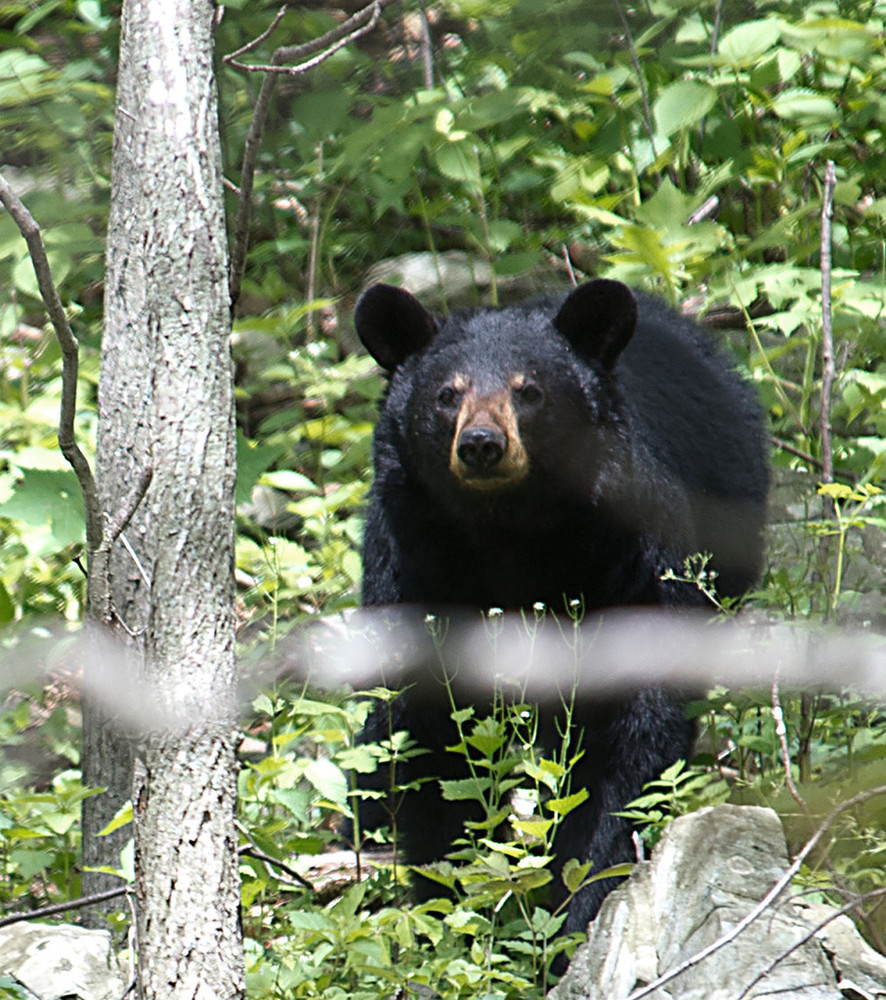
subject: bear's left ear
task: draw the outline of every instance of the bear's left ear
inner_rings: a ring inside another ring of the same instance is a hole
[[[556,329],[570,341],[582,357],[597,362],[605,369],[610,370],[634,334],[637,318],[637,304],[631,290],[621,282],[605,279],[596,279],[577,287],[565,300],[553,322]]]
[[[411,355],[425,347],[437,333],[437,325],[432,315],[426,311],[416,298],[402,288],[384,284],[376,284],[367,289],[360,297],[355,308],[354,319],[356,330],[362,342],[374,359],[386,370],[393,371]]]

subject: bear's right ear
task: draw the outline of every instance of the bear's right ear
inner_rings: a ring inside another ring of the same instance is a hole
[[[607,370],[611,368],[634,334],[637,320],[637,303],[631,290],[621,282],[605,279],[595,279],[579,286],[566,298],[553,322],[556,329],[570,341],[582,357],[599,363]]]
[[[367,289],[358,300],[354,315],[355,327],[362,342],[374,359],[386,370],[393,371],[411,355],[424,348],[437,333],[437,323],[413,295],[401,288],[385,284],[376,284]]]

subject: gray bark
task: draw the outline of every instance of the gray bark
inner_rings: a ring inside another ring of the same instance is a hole
[[[110,586],[105,606],[92,612],[132,638],[134,661],[144,663],[144,732],[137,734],[134,792],[139,970],[143,997],[240,997],[244,990],[234,809],[236,795],[233,600],[233,495],[235,467],[229,297],[215,82],[212,65],[214,5],[206,0],[125,0],[123,7],[108,246],[97,471],[102,508],[114,516],[147,468],[153,468],[153,480],[124,532],[133,556],[118,541],[109,555]],[[114,731],[104,750],[125,739],[111,705],[102,707],[98,732]],[[105,784],[109,760],[96,760],[99,784]]]

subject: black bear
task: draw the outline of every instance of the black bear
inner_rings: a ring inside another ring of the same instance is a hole
[[[512,307],[458,311],[438,321],[407,291],[388,285],[371,286],[356,304],[355,325],[361,341],[391,377],[374,437],[375,477],[364,531],[364,605],[412,603],[429,610],[451,607],[525,609],[539,602],[556,611],[570,598],[581,598],[586,609],[657,605],[686,607],[706,601],[696,586],[667,577],[668,569],[681,575],[686,557],[710,552],[720,595],[739,596],[753,584],[760,570],[768,477],[762,416],[753,394],[700,329],[649,296],[598,278],[564,295],[542,296]],[[590,791],[589,799],[562,823],[555,845],[559,864],[571,857],[592,861],[596,870],[634,858],[630,822],[612,815],[669,765],[690,755],[694,732],[679,697],[655,688],[609,699],[580,701],[571,722],[583,732],[583,754],[572,777]],[[431,752],[412,761],[408,777],[455,777],[459,758],[444,749],[455,742],[447,695],[436,685],[418,685],[400,702],[398,722]],[[441,800],[437,783],[429,781],[404,799],[399,819],[409,861],[419,865],[445,856],[466,815],[454,803]],[[565,930],[583,930],[612,884],[588,885],[570,904]],[[542,728],[554,732],[554,719],[542,719]]]

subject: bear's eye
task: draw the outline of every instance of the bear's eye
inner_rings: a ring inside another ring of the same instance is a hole
[[[458,401],[460,394],[454,386],[448,385],[442,388],[438,394],[437,401],[440,406],[448,408],[451,407]]]
[[[543,394],[541,388],[535,383],[531,381],[527,381],[516,389],[517,396],[521,402],[529,404],[536,403],[541,400]]]

